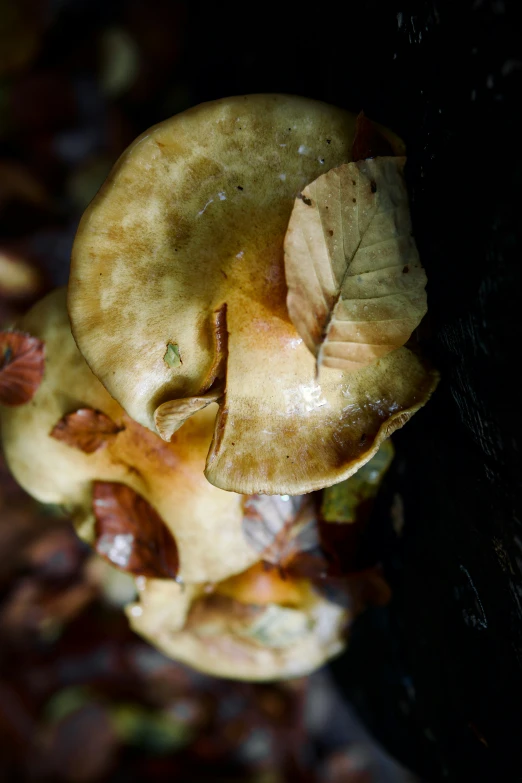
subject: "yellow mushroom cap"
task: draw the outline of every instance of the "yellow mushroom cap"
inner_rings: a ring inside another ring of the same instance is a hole
[[[356,119],[348,112],[308,99],[274,95],[256,95],[231,98],[204,104],[165,121],[143,134],[121,157],[81,221],[73,250],[68,302],[74,336],[91,369],[132,418],[169,440],[176,428],[194,412],[212,400],[220,402],[214,437],[207,461],[206,476],[216,486],[239,493],[300,494],[334,484],[350,476],[376,452],[380,443],[425,403],[437,381],[419,358],[403,347],[354,373],[324,367],[317,379],[314,359],[289,319],[283,255],[285,235],[296,195],[320,174],[350,160]]]
[[[22,319],[21,328],[44,341],[46,354],[44,378],[31,403],[15,408],[1,408],[1,421],[4,450],[9,467],[17,480],[29,493],[42,502],[62,504],[70,509],[84,536],[93,540],[93,481],[121,483],[131,488],[151,504],[173,534],[179,550],[181,579],[192,582],[223,579],[246,568],[260,556],[247,544],[242,531],[243,501],[241,496],[219,490],[207,482],[203,474],[205,458],[211,438],[215,413],[209,408],[193,416],[168,444],[149,431],[131,421],[91,372],[81,356],[71,335],[67,313],[65,290],[57,290],[42,300]],[[103,413],[122,429],[103,448],[88,454],[49,435],[62,417],[80,408],[90,408]]]
[[[246,603],[252,597],[239,590],[235,599],[228,586],[217,585],[214,592],[206,593],[203,587],[194,585],[181,587],[172,581],[148,579],[140,583],[140,601],[128,606],[126,611],[133,628],[169,656],[211,675],[236,679],[265,681],[307,675],[331,658],[341,652],[346,642],[346,627],[349,616],[347,610],[330,602],[300,585],[297,589],[302,597],[299,603],[290,607],[274,602]],[[280,597],[282,588],[276,584],[273,599]]]

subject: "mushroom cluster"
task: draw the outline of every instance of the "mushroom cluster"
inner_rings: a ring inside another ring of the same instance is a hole
[[[139,599],[127,609],[132,626],[171,656],[210,673],[247,679],[270,679],[308,673],[343,648],[348,624],[366,603],[386,601],[388,588],[378,574],[343,574],[325,535],[340,488],[427,401],[438,379],[416,351],[404,347],[425,312],[424,276],[411,233],[400,140],[388,131],[338,109],[307,99],[272,95],[239,97],[198,106],[149,130],[124,153],[82,219],[74,245],[69,286],[46,297],[27,314],[16,332],[3,333],[0,384],[2,435],[8,464],[20,484],[39,501],[65,506],[80,533],[110,564],[136,575]],[[333,486],[331,500],[319,490]]]

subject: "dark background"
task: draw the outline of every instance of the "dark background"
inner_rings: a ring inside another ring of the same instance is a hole
[[[146,127],[199,102],[234,94],[261,92],[291,93],[316,98],[365,114],[397,131],[407,143],[409,183],[415,234],[428,277],[429,319],[420,332],[427,352],[443,377],[433,400],[395,439],[398,455],[371,520],[366,547],[383,562],[394,596],[389,608],[368,612],[356,624],[349,652],[331,667],[339,687],[386,749],[428,781],[522,781],[522,677],[522,541],[520,385],[521,246],[519,210],[522,179],[519,109],[522,77],[521,28],[516,19],[517,3],[504,0],[399,0],[286,5],[64,0],[52,3],[21,2],[37,26],[37,42],[23,67],[7,67],[0,83],[0,105],[4,107],[3,129],[0,120],[0,152],[26,165],[53,195],[46,204],[2,213],[0,227],[9,246],[37,260],[45,286],[66,281],[70,246],[78,218],[119,152]],[[129,33],[140,56],[137,76],[122,88],[104,91],[103,31],[116,27]]]
[[[443,378],[433,401],[395,439],[399,454],[387,490],[403,508],[404,526],[400,536],[388,526],[384,499],[372,522],[395,597],[390,608],[361,618],[348,654],[334,665],[336,677],[376,735],[400,758],[428,780],[521,781],[522,558],[519,360],[522,341],[519,300],[522,294],[520,199],[522,180],[519,108],[522,96],[521,28],[515,17],[516,4],[504,2],[414,2],[323,3],[306,10],[295,6],[288,20],[261,8],[236,28],[219,8],[191,19],[187,52],[194,102],[234,93],[272,91],[302,94],[365,113],[396,130],[407,141],[409,181],[415,233],[429,280],[429,322],[424,331],[426,346]]]

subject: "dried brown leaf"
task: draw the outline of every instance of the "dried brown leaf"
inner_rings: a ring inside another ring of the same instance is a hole
[[[108,416],[101,412],[90,408],[81,408],[65,416],[52,429],[50,436],[68,445],[79,449],[86,453],[90,454],[107,445],[123,428],[114,423]]]
[[[223,389],[207,392],[205,395],[187,398],[170,400],[164,403],[157,408],[154,413],[154,419],[157,431],[163,440],[170,442],[175,432],[194,414],[203,409],[223,396]]]
[[[0,403],[9,406],[16,406],[24,404],[31,400],[36,392],[43,378],[45,360],[44,355],[44,343],[37,338],[19,331],[2,331],[0,335]]]
[[[322,366],[351,371],[363,367],[405,344],[426,312],[425,276],[412,234],[407,192],[403,177],[404,158],[380,157],[341,165],[321,176],[309,185],[295,202],[285,240],[285,270],[288,287],[287,305],[291,319],[308,348],[317,357],[317,370]]]
[[[290,573],[294,576],[318,577],[325,573],[328,566],[326,558],[320,546],[317,513],[313,496],[284,496],[251,495],[244,504],[243,531],[247,540],[255,550],[259,552],[264,562],[277,567],[282,575]]]
[[[179,561],[177,545],[170,531],[157,513],[147,501],[132,489],[122,484],[105,482],[95,482],[93,490],[93,507],[96,520],[96,551],[113,565],[132,574],[155,578],[176,579],[179,567]]]
[[[374,123],[361,111],[356,119],[355,132],[354,140],[352,150],[352,157],[354,161],[362,160],[373,157],[382,156],[394,156],[394,150],[390,141],[384,134],[380,128]]]

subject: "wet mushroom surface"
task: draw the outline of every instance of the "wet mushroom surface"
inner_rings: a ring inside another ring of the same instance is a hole
[[[64,290],[60,288],[40,301],[20,322],[21,332],[0,332],[0,339],[9,346],[21,344],[22,360],[27,346],[37,353],[40,381],[31,385],[31,398],[22,395],[17,404],[1,408],[2,436],[7,463],[19,483],[40,502],[58,504],[68,511],[80,533],[110,565],[134,576],[140,600],[126,608],[131,625],[166,654],[205,672],[241,679],[266,680],[307,674],[344,649],[350,622],[370,604],[387,603],[390,591],[378,570],[355,571],[343,568],[341,549],[353,554],[352,536],[340,537],[336,525],[322,521],[321,502],[328,494],[245,496],[216,488],[203,477],[204,458],[212,434],[213,412],[209,406],[189,418],[168,443],[132,420],[110,396],[84,362],[71,335]],[[372,459],[372,487],[364,477],[343,488],[332,519],[342,518],[344,507],[355,510],[358,503],[374,495],[392,456]],[[29,379],[34,382],[34,361],[21,364],[12,388],[18,389],[25,369]],[[6,354],[16,368],[17,354]]]
[[[2,434],[5,454],[10,468],[17,480],[29,493],[42,502],[63,505],[70,511],[81,535],[92,542],[106,519],[101,513],[108,504],[107,486],[113,503],[127,500],[118,496],[126,487],[131,494],[130,504],[152,507],[174,537],[179,555],[179,579],[192,582],[222,579],[249,566],[259,557],[245,540],[242,531],[242,496],[217,490],[203,476],[205,456],[211,439],[215,412],[210,409],[198,413],[167,443],[129,418],[89,370],[72,339],[65,303],[65,291],[61,288],[46,297],[21,320],[22,328],[45,343],[45,367],[43,380],[30,403],[1,410]],[[104,553],[117,565],[126,565],[131,548],[117,552],[117,547]],[[136,535],[145,522],[143,516],[136,520],[136,531],[119,531],[121,545],[131,541],[120,536]],[[119,508],[121,519],[130,510]],[[150,535],[142,533],[145,547]],[[153,530],[149,510],[148,531]]]
[[[437,380],[420,358],[406,348],[396,349],[356,372],[323,367],[317,376],[315,360],[288,315],[283,242],[295,199],[318,176],[352,159],[356,117],[344,111],[312,100],[279,95],[256,95],[224,99],[201,105],[163,122],[143,134],[123,154],[81,220],[73,250],[68,302],[74,336],[91,369],[132,418],[168,440],[193,412],[216,400],[220,405],[204,474],[216,486],[240,493],[298,494],[329,486],[350,476],[377,451],[379,444],[427,401]]]

